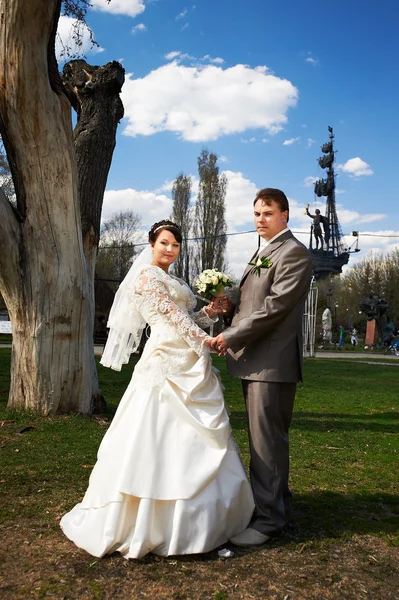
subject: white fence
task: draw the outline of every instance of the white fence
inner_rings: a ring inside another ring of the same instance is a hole
[[[12,333],[11,326],[11,322],[9,321],[1,321],[0,319],[0,334],[10,334]]]
[[[316,319],[318,296],[318,290],[314,282],[314,278],[313,276],[305,305],[305,308],[303,318],[303,357],[315,357],[315,343],[316,323]]]

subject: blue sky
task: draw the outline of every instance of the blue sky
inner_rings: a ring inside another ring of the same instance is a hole
[[[126,113],[118,131],[117,142],[104,201],[103,218],[117,211],[131,209],[141,215],[144,228],[171,214],[170,187],[178,173],[193,174],[195,202],[197,158],[203,147],[216,153],[229,182],[226,199],[228,232],[253,230],[252,203],[256,190],[266,186],[283,189],[291,201],[290,226],[304,243],[309,243],[310,219],[303,214],[307,202],[312,209],[325,207],[314,195],[312,181],[324,175],[317,163],[321,144],[328,140],[327,126],[332,126],[335,133],[338,215],[344,234],[358,229],[361,252],[351,256],[349,266],[371,251],[385,252],[399,246],[399,201],[395,177],[397,170],[399,82],[397,61],[399,54],[399,3],[395,0],[337,0],[331,4],[313,0],[269,0],[198,0],[194,3],[173,0],[93,0],[87,19],[101,50],[85,49],[88,63],[101,65],[113,60],[121,61],[127,73],[122,95]],[[229,237],[228,256],[232,273],[240,275],[257,242],[255,233]],[[69,25],[64,17],[59,26],[60,37],[65,38]],[[350,235],[345,241],[350,244],[355,240]]]

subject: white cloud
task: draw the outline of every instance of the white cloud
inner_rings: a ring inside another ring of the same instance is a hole
[[[213,64],[222,64],[225,62],[223,58],[219,57],[212,58],[210,55],[206,55],[200,60],[204,61],[208,61],[212,63]]]
[[[104,48],[93,46],[90,36],[90,32],[87,26],[70,17],[61,15],[59,20],[55,47],[57,60],[69,60],[69,56],[82,56],[91,53],[98,53],[103,52]],[[82,44],[81,46],[77,46],[73,38],[74,30],[75,32],[77,27],[80,35]]]
[[[344,274],[351,267],[355,266],[357,262],[376,254],[386,254],[394,250],[399,248],[399,230],[380,230],[375,232],[365,231],[359,233],[358,242],[359,248],[361,252],[355,253],[351,253],[349,263],[343,270]],[[343,236],[343,243],[348,247],[352,246],[353,250],[355,247],[354,243],[356,239],[352,235]]]
[[[312,66],[316,66],[318,64],[319,60],[313,57],[311,52],[308,52],[307,55],[306,59],[305,57],[305,62],[306,62],[312,65]]]
[[[359,224],[375,222],[384,219],[387,215],[382,213],[368,214],[361,215],[359,212],[351,210],[346,209],[337,204],[337,209],[339,217],[340,222],[344,225],[349,224]]]
[[[111,0],[111,2],[107,2],[107,0],[90,0],[91,5],[93,10],[96,10],[113,14],[128,15],[126,16],[134,17],[144,12],[145,8],[144,0]]]
[[[165,58],[168,60],[172,60],[176,58],[181,56],[181,51],[171,51],[165,55]]]
[[[317,178],[313,176],[309,176],[305,178],[302,185],[303,185],[303,187],[309,188],[313,187],[314,184],[317,180]]]
[[[167,180],[159,187],[152,191],[157,195],[163,192],[171,192],[173,187],[174,181],[175,180]]]
[[[284,141],[283,144],[285,146],[289,145],[293,145],[294,144],[300,140],[300,137],[294,137],[296,138],[291,138]]]
[[[224,155],[220,155],[219,157],[218,155],[218,161],[222,163],[228,163],[229,161],[229,159],[225,156]]]
[[[185,17],[188,11],[186,7],[185,9],[176,16],[175,20],[179,20]]]
[[[213,65],[185,67],[175,60],[151,72],[143,79],[134,79],[129,73],[121,93],[128,125],[124,131],[125,135],[151,135],[163,131],[172,131],[187,141],[199,142],[215,140],[224,135],[240,133],[248,129],[261,128],[272,134],[279,130],[287,121],[287,113],[289,108],[296,105],[298,92],[291,82],[271,74],[266,67],[251,68],[246,65],[238,65],[225,69]]]
[[[183,31],[189,27],[189,23],[185,23],[181,28],[181,31]]]
[[[336,204],[336,207],[339,221],[341,226],[354,225],[379,221],[386,218],[387,214],[380,213],[362,214],[356,211],[345,208],[342,204]],[[325,213],[325,201],[320,199],[321,200],[315,200],[311,202],[310,211],[313,214],[316,208],[319,208],[324,215]],[[303,213],[304,206],[301,206],[302,214],[297,215],[301,218],[301,224],[305,223],[308,219]]]
[[[147,31],[147,27],[142,23],[140,23],[138,24],[132,28],[132,33],[135,34],[136,32],[143,31],[141,32]]]
[[[122,190],[110,190],[105,192],[103,205],[102,216],[103,221],[107,219],[116,212],[132,210],[141,217],[143,228],[148,230],[151,225],[155,222],[169,217],[172,211],[172,200],[164,194],[158,194],[153,191],[141,191],[129,188]]]
[[[307,146],[308,148],[312,147],[315,142],[316,141],[310,138],[308,138],[307,142]]]
[[[197,60],[193,56],[186,53],[182,53],[181,51],[171,51],[164,56],[168,60],[175,60],[176,63],[183,60],[189,60],[193,61]]]
[[[224,170],[223,173],[226,177],[228,182],[226,194],[226,220],[228,224],[228,230],[236,230],[236,228],[246,224],[252,225],[250,228],[253,229],[253,202],[258,190],[255,184],[248,179],[240,172],[236,172],[229,170]]]
[[[259,188],[240,172],[224,170],[228,182],[226,196],[226,210],[227,232],[236,234],[227,237],[227,256],[231,273],[239,279],[257,246],[258,240],[253,221],[253,201]],[[143,231],[143,241],[147,240],[146,233],[155,221],[170,217],[172,210],[172,202],[170,195],[174,180],[165,181],[160,188],[151,191],[130,189],[120,190],[110,190],[105,193],[102,217],[104,221],[116,212],[132,210],[141,216]],[[387,252],[399,246],[399,231],[387,231],[381,230],[376,232],[360,232],[359,243],[362,253],[351,254],[350,266],[354,265],[356,261],[364,257],[367,251]],[[337,210],[340,223],[345,226],[346,234],[343,239],[344,246],[351,246],[355,239],[349,232],[360,229],[358,224],[378,221],[386,216],[381,214],[363,214],[345,209],[338,204]],[[308,247],[311,221],[304,213],[305,204],[289,197],[290,211],[289,225],[298,239]],[[198,177],[192,174],[192,204],[194,204],[198,193]],[[318,200],[312,203],[311,212],[318,208],[324,213],[324,204]],[[367,236],[366,233],[371,234],[376,237]]]
[[[337,168],[343,171],[352,177],[357,177],[370,175],[374,174],[369,164],[364,161],[358,157],[354,157],[356,158],[349,159],[346,163],[337,165]]]

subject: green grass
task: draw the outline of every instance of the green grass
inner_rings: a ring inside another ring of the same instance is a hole
[[[397,543],[398,493],[397,467],[399,455],[398,385],[399,367],[336,362],[325,359],[304,361],[304,384],[299,384],[290,435],[291,447],[291,483],[295,494],[297,514],[301,527],[312,536],[339,536],[348,532],[371,533],[388,537],[392,543]],[[2,476],[8,486],[2,486],[0,519],[6,520],[21,516],[34,519],[46,504],[68,508],[84,493],[91,466],[95,463],[97,448],[131,376],[136,357],[120,373],[98,367],[101,388],[107,401],[107,413],[103,419],[76,415],[45,418],[36,415],[7,410],[6,403],[9,381],[10,350],[0,348],[0,419],[14,421],[3,425],[1,448]],[[245,465],[249,462],[246,415],[239,381],[228,377],[223,359],[215,357],[214,361],[221,373],[235,437],[240,447]],[[51,524],[52,514],[43,510],[42,515],[43,524]],[[22,434],[16,433],[26,425],[34,428]]]
[[[169,559],[149,556],[141,561],[126,561],[115,555],[99,560],[74,547],[59,531],[59,518],[83,496],[99,444],[131,376],[137,356],[119,373],[98,366],[100,385],[107,402],[107,413],[102,417],[63,416],[47,418],[6,408],[9,383],[10,350],[0,348],[0,532],[4,550],[0,549],[0,562],[6,575],[0,582],[1,596],[6,599],[47,598],[150,598],[187,600],[286,597],[319,599],[363,598],[366,588],[370,598],[383,599],[395,596],[399,579],[398,562],[399,499],[398,494],[398,393],[399,367],[321,359],[306,360],[304,367],[304,383],[299,385],[290,435],[291,447],[291,484],[294,494],[294,520],[283,536],[269,545],[250,552],[237,550],[234,561],[218,561],[217,554]],[[249,461],[246,418],[240,382],[227,376],[224,358],[214,357],[214,363],[221,373],[234,433],[246,465]],[[17,433],[24,427],[33,427],[24,433]]]

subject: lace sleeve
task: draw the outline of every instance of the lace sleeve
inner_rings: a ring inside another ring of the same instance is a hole
[[[208,328],[218,321],[218,315],[214,318],[209,317],[205,309],[205,307],[203,307],[199,310],[201,311],[190,313],[190,315],[197,325],[202,328]]]
[[[135,301],[139,310],[141,304],[144,303],[150,308],[154,309],[166,320],[168,324],[174,326],[180,335],[195,352],[199,355],[204,354],[204,341],[210,337],[203,330],[198,327],[190,316],[178,307],[172,299],[168,291],[167,285],[159,279],[155,273],[149,269],[142,272],[135,282]]]

